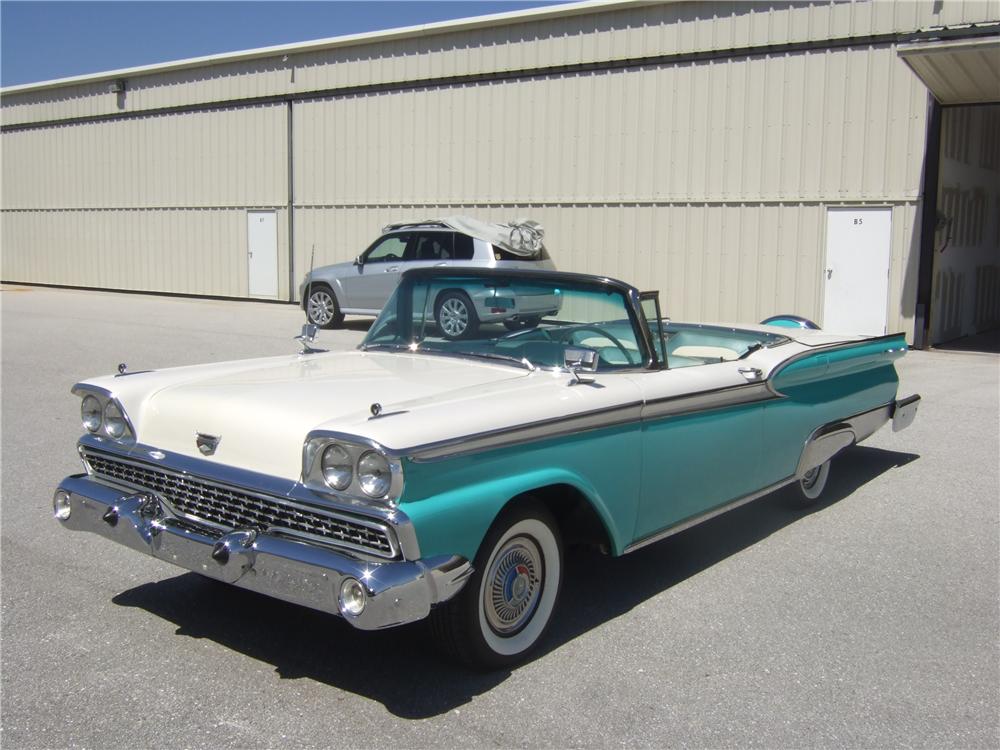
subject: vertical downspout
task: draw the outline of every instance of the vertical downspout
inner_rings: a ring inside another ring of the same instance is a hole
[[[941,104],[929,93],[927,137],[921,193],[922,205],[916,305],[914,323],[914,349],[926,349],[930,344],[931,306],[937,213],[941,147]]]
[[[293,136],[293,99],[288,99],[287,104],[287,141],[286,145],[287,151],[287,217],[288,225],[287,229],[288,241],[288,302],[295,302],[295,275],[294,252],[295,243],[294,230],[294,185],[293,181],[294,175]]]

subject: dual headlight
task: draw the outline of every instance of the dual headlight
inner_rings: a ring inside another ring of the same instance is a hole
[[[401,466],[398,460],[388,457],[380,448],[327,438],[312,439],[306,446],[306,483],[316,489],[326,489],[381,500],[394,501],[400,494],[402,482]]]
[[[134,438],[130,424],[120,404],[111,397],[101,397],[94,393],[87,393],[83,398],[81,404],[81,417],[84,429],[92,434],[103,435],[117,441],[129,440]]]

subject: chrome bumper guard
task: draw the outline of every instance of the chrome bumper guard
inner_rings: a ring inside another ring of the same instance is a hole
[[[425,618],[432,607],[455,596],[473,572],[470,562],[459,556],[440,556],[424,560],[404,561],[368,560],[322,546],[241,528],[218,536],[185,521],[165,514],[159,500],[150,494],[116,489],[82,474],[64,478],[56,491],[57,518],[68,530],[89,531],[165,561],[212,578],[276,598],[341,616],[359,629],[372,630],[395,626]],[[367,595],[363,612],[354,616],[342,610],[340,600],[341,583],[346,577],[360,581]]]

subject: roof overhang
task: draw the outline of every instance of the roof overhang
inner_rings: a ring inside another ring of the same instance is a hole
[[[1000,36],[994,35],[988,37],[918,42],[899,45],[897,49],[899,55],[927,87],[940,104],[947,105],[1000,103]]]

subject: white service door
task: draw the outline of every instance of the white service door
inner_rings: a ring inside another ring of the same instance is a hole
[[[249,276],[248,288],[250,296],[276,297],[278,292],[277,224],[275,211],[247,211],[248,262]]]
[[[888,288],[891,251],[891,208],[829,208],[827,219],[826,265],[824,271],[825,294],[822,328],[831,332],[851,334],[882,335],[886,333],[887,322]]]

